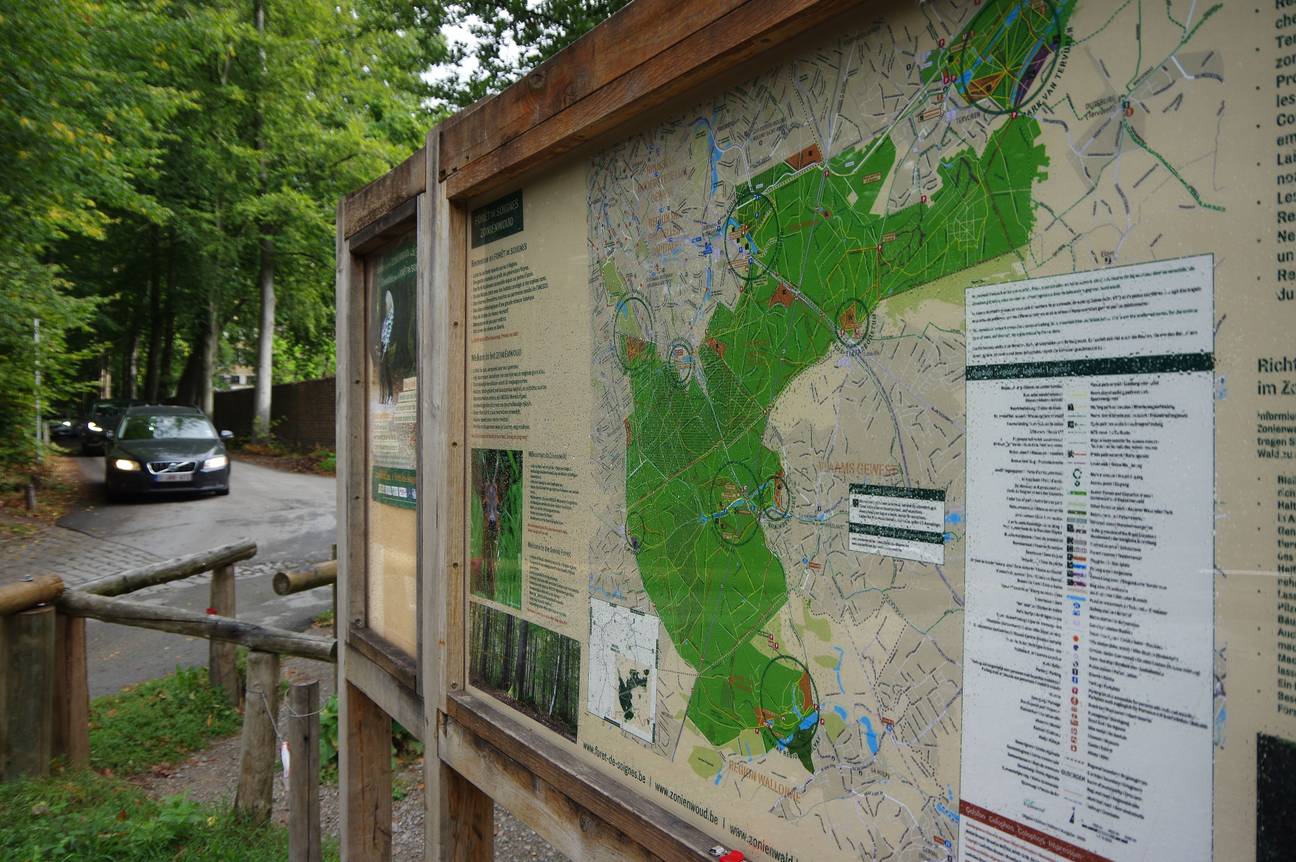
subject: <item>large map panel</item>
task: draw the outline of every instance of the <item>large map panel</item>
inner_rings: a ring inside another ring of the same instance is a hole
[[[1287,696],[1281,655],[1296,655],[1296,624],[1283,621],[1296,529],[1283,520],[1296,488],[1276,467],[1292,453],[1288,336],[1296,273],[1282,268],[1292,192],[1272,192],[1273,167],[1296,161],[1282,65],[1266,10],[1178,0],[1156,5],[1082,0],[975,0],[880,7],[756,76],[505,197],[475,202],[469,247],[471,444],[475,453],[515,452],[518,478],[498,486],[474,480],[470,524],[474,600],[581,641],[581,705],[574,751],[755,859],[1147,859],[1165,832],[1204,857],[1248,858],[1256,846],[1257,789],[1281,786],[1257,760],[1257,739],[1296,739],[1296,695]],[[525,499],[517,543],[502,543],[491,533],[506,489]],[[982,303],[993,326],[970,329],[969,296]],[[968,487],[1007,489],[969,498]]]

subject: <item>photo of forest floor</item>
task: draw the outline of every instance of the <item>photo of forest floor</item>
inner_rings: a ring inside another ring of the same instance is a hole
[[[575,742],[579,710],[580,668],[581,649],[578,641],[512,615],[475,602],[471,604],[469,643],[470,652],[469,671],[472,684]]]
[[[472,456],[470,551],[470,587],[473,594],[515,608],[521,608],[522,586],[521,560],[523,505],[523,452],[513,450],[473,449]]]

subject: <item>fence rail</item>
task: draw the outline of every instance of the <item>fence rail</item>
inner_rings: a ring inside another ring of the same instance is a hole
[[[237,807],[244,814],[259,819],[269,818],[273,790],[270,767],[276,756],[274,718],[277,713],[279,657],[286,654],[336,664],[337,641],[239,620],[235,616],[235,564],[256,556],[256,543],[244,540],[202,552],[106,576],[68,590],[58,576],[45,576],[0,587],[0,781],[48,772],[52,758],[62,756],[71,767],[89,766],[89,711],[85,627],[85,618],[209,639],[209,678],[235,705],[244,700],[244,722]],[[293,762],[311,773],[292,783],[293,832],[293,859],[319,859],[318,752],[311,756],[308,743],[318,746],[318,716],[313,723],[293,728]],[[145,588],[202,574],[212,572],[211,597],[207,614],[117,598]],[[297,572],[276,573],[275,590],[282,595],[334,582],[336,562]],[[246,692],[241,687],[235,665],[235,644],[251,648]],[[279,589],[280,578],[288,583],[286,590]]]

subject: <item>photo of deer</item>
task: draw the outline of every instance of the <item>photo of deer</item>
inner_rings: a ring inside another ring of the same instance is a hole
[[[515,608],[520,608],[522,592],[521,563],[523,500],[523,452],[512,450],[474,449],[472,455],[470,558],[470,587],[473,594]]]

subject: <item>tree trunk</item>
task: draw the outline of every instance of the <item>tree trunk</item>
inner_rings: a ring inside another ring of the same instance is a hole
[[[519,620],[520,634],[514,669],[514,678],[517,691],[517,700],[525,702],[526,697],[525,686],[526,676],[525,672],[527,655],[528,637],[530,625],[523,620]]]
[[[501,680],[498,686],[499,690],[506,693],[511,689],[514,654],[514,617],[510,614],[506,614],[503,662],[501,672]]]
[[[558,680],[561,680],[563,672],[564,659],[566,651],[560,643],[556,671]],[[558,688],[558,684],[556,683],[551,694],[550,701],[547,712],[548,716],[552,717],[557,702]]]
[[[163,314],[163,339],[159,375],[159,396],[163,399],[169,399],[176,394],[173,384],[172,373],[175,356],[174,352],[176,329],[175,298],[178,280],[176,269],[172,266],[169,273],[169,280]]]
[[[127,334],[121,359],[122,365],[121,370],[122,378],[119,396],[125,398],[137,398],[137,364],[138,330],[135,324],[131,323],[131,327]]]
[[[260,226],[260,266],[259,275],[260,311],[254,403],[255,407],[252,434],[253,439],[266,439],[270,434],[273,354],[273,339],[275,320],[274,266],[274,240],[268,225],[264,221]],[[258,51],[261,75],[260,87],[257,96],[255,118],[255,145],[259,155],[259,174],[261,195],[267,194],[268,179],[263,96],[267,75],[266,42],[266,0],[254,0],[254,20],[259,39]]]
[[[152,403],[158,402],[161,362],[162,338],[162,327],[161,294],[162,290],[161,277],[153,266],[148,282],[149,324],[147,362],[145,374],[144,398]]]
[[[490,642],[490,625],[491,613],[485,608],[481,606],[476,606],[481,608],[480,615],[482,626],[480,651],[481,661],[480,679],[484,682],[488,679],[487,671],[489,666],[488,661]]]
[[[214,410],[214,394],[212,381],[215,370],[216,357],[219,345],[220,332],[215,297],[208,299],[206,330],[203,340],[199,366],[199,376],[197,383],[198,404],[207,416],[212,417]]]
[[[273,337],[275,324],[274,257],[274,245],[271,237],[263,233],[260,244],[260,313],[256,376],[254,397],[255,411],[253,426],[253,439],[265,439],[270,435],[273,352]]]

